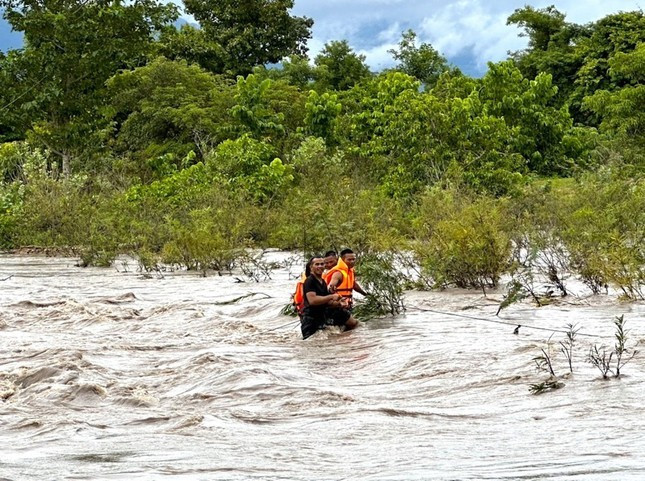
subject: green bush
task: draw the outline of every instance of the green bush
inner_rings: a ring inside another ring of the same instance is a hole
[[[214,269],[218,271],[230,270],[234,261],[239,254],[243,247],[233,232],[226,232],[222,223],[218,222],[217,213],[209,208],[194,211],[189,212],[189,219],[186,224],[173,219],[168,227],[170,238],[163,247],[161,253],[161,260],[166,263],[184,266],[190,270],[203,270]]]
[[[415,223],[419,228],[419,235],[414,242],[413,247],[425,274],[434,281],[434,287],[444,287],[450,285],[465,288],[480,288],[496,286],[500,277],[509,268],[511,257],[511,241],[509,233],[505,230],[504,201],[484,197],[473,200],[454,192],[435,189],[425,194]]]
[[[564,222],[566,226],[562,233],[562,241],[570,254],[572,264],[585,283],[595,292],[599,292],[602,287],[608,284],[614,284],[630,299],[643,298],[643,286],[645,282],[645,185],[641,179],[628,179],[616,178],[610,171],[595,175],[590,175],[583,178],[571,197]]]

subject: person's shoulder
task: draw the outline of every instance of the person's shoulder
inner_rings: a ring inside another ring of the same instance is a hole
[[[311,288],[315,287],[317,282],[314,276],[312,275],[308,277],[307,277],[305,281],[304,282],[304,288],[307,289],[308,287]]]

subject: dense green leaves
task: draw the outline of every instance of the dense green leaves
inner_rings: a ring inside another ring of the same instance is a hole
[[[292,17],[288,11],[293,7],[294,0],[184,0],[186,12],[194,16],[206,34],[207,40],[221,46],[225,71],[233,75],[248,75],[254,66],[278,62],[289,55],[306,53],[306,42],[311,36],[310,29],[314,23],[311,19],[304,17]]]
[[[317,69],[315,73],[317,84],[322,88],[337,90],[346,90],[357,84],[363,79],[369,76],[369,69],[365,63],[365,56],[354,53],[348,42],[344,41],[333,41],[325,45],[320,54],[316,55],[315,62]]]
[[[388,50],[399,63],[397,69],[419,80],[428,87],[433,86],[441,74],[449,70],[448,63],[446,59],[436,50],[429,44],[423,43],[417,47],[416,44],[416,32],[409,30],[402,34],[402,38],[397,49]]]
[[[233,119],[226,113],[233,105],[233,87],[230,82],[206,73],[196,66],[189,66],[184,62],[172,62],[161,57],[145,66],[118,74],[107,81],[110,103],[104,109],[105,117],[112,122],[116,133],[114,147],[117,151],[129,155],[138,165],[131,166],[144,179],[154,177],[154,172],[146,172],[145,164],[147,160],[170,154],[175,167],[179,167],[179,161],[190,151],[202,153],[226,138],[225,126]]]
[[[33,0],[23,1],[3,0],[0,5],[5,11],[4,15],[14,29],[23,33],[25,46],[21,51],[13,52],[2,63],[4,85],[9,87],[3,96],[3,103],[11,95],[13,105],[12,114],[7,120],[0,119],[0,123],[7,123],[24,134],[28,133],[31,140],[47,147],[49,151],[57,156],[64,174],[70,174],[72,161],[85,157],[99,146],[103,137],[99,108],[104,101],[104,82],[119,69],[132,68],[143,62],[152,48],[152,41],[156,31],[176,18],[176,6],[160,4],[154,0],[138,0],[125,4],[109,0],[86,2],[76,1]]]

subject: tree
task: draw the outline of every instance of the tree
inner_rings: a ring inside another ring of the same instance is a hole
[[[328,147],[336,143],[335,134],[335,128],[337,123],[337,119],[342,109],[342,105],[338,100],[337,95],[326,92],[321,95],[312,90],[309,94],[306,104],[305,129],[306,134],[324,139]]]
[[[418,48],[416,45],[416,33],[411,29],[402,33],[402,38],[397,49],[388,50],[393,56],[394,60],[400,61],[396,68],[401,71],[420,80],[426,87],[430,87],[434,85],[441,74],[449,70],[447,60],[435,49],[430,44],[422,43]]]
[[[557,92],[550,75],[542,72],[533,80],[526,79],[520,71],[511,61],[489,64],[489,70],[482,79],[479,94],[488,114],[501,118],[510,127],[516,129],[511,140],[514,150],[524,157],[530,170],[542,175],[569,175],[578,162],[584,165],[585,153],[588,148],[586,140],[588,131],[574,128],[572,119],[566,106],[558,107],[553,100]]]
[[[617,53],[609,61],[611,77],[614,83],[630,83],[621,89],[611,92],[607,90],[598,90],[593,95],[585,97],[583,105],[601,118],[600,130],[609,133],[620,142],[632,144],[645,149],[645,43],[640,43],[634,51],[629,53]]]
[[[596,22],[583,26],[565,22],[565,16],[552,6],[542,9],[536,9],[527,6],[514,12],[508,19],[508,24],[516,24],[525,30],[520,35],[529,37],[528,49],[510,54],[524,76],[530,79],[536,78],[539,73],[549,73],[558,91],[553,100],[559,105],[567,104],[575,121],[588,125],[597,126],[600,120],[592,110],[581,108],[585,97],[592,95],[598,90],[614,91],[623,87],[627,84],[619,78],[613,78],[609,71],[610,59],[619,52],[628,53],[634,50],[639,43],[645,41],[645,17],[642,11],[623,12],[607,16]]]
[[[595,94],[596,90],[616,91],[633,83],[629,77],[612,75],[610,71],[612,58],[620,53],[629,53],[634,51],[639,44],[645,42],[645,16],[641,10],[633,12],[623,12],[605,17],[591,25],[590,35],[580,40],[577,47],[583,60],[575,81],[575,87],[571,95],[572,106],[576,109],[578,119],[596,126],[599,122],[599,118],[591,115],[589,111],[579,111],[585,97]]]
[[[21,112],[20,119],[13,119],[21,124],[23,131],[32,141],[45,145],[49,151],[57,156],[64,174],[68,175],[71,170],[71,160],[85,150],[100,143],[101,116],[99,110],[105,99],[104,88],[105,81],[120,69],[132,68],[143,62],[151,49],[153,38],[159,29],[176,18],[177,12],[175,5],[165,5],[153,0],[137,0],[124,4],[117,0],[95,0],[91,2],[80,0],[0,0],[0,7],[5,10],[4,16],[15,30],[24,33],[25,46],[20,52],[10,52],[9,76],[15,83],[11,108]],[[4,61],[3,70],[8,66]]]
[[[548,49],[552,41],[558,38],[557,36],[566,27],[565,15],[556,9],[554,5],[541,9],[536,9],[530,6],[526,6],[516,10],[507,18],[507,25],[512,24],[516,24],[520,27],[524,28],[526,32],[519,34],[523,37],[529,37],[528,51],[536,50],[543,51]],[[564,40],[560,37],[560,41]]]
[[[170,60],[177,60],[181,59],[185,60],[189,63],[195,63],[204,69],[214,73],[221,73],[225,71],[226,51],[220,44],[214,41],[207,35],[205,31],[187,24],[183,24],[179,30],[174,25],[165,27],[161,32],[159,40],[157,44],[158,54]]]
[[[189,65],[184,61],[171,61],[164,58],[158,58],[149,64],[131,71],[121,72],[107,81],[109,104],[104,110],[116,131],[115,151],[132,158],[136,163],[133,167],[134,173],[144,181],[158,173],[163,175],[168,166],[181,167],[178,162],[192,150],[198,154],[198,158],[226,138],[223,127],[232,121],[227,111],[232,105],[234,86],[231,81],[204,71],[195,65]],[[166,160],[159,165],[161,156]]]
[[[269,93],[274,81],[268,78],[263,80],[254,74],[250,74],[247,78],[239,76],[237,82],[237,92],[235,96],[236,103],[231,109],[231,113],[238,121],[242,129],[242,133],[249,133],[253,137],[257,139],[272,135],[280,135],[284,133],[284,114],[271,109],[268,101]]]
[[[310,85],[314,78],[314,70],[309,63],[309,59],[305,56],[299,56],[293,55],[287,60],[282,63],[282,75],[290,84],[298,87],[304,90],[310,87]]]
[[[194,16],[204,31],[209,41],[220,45],[225,53],[224,71],[234,76],[249,74],[255,66],[278,62],[290,55],[304,55],[307,49],[306,42],[311,36],[310,30],[314,21],[306,17],[293,17],[288,12],[293,6],[293,0],[184,0],[186,12]]]
[[[576,43],[578,39],[588,34],[588,28],[566,22],[565,15],[552,6],[541,9],[537,9],[527,6],[516,10],[507,18],[507,25],[514,24],[524,29],[520,36],[529,38],[528,49],[511,53],[511,57],[524,76],[529,79],[534,79],[539,73],[543,72],[551,74],[554,85],[558,87],[558,92],[555,98],[561,106],[567,102],[573,89],[575,79],[583,60],[581,54],[576,48]]]
[[[365,56],[355,54],[346,40],[341,41],[332,41],[326,44],[322,50],[316,57],[314,61],[317,68],[315,73],[316,81],[320,88],[330,88],[336,90],[346,90],[354,86],[361,80],[369,76],[370,72],[368,66],[364,63]]]

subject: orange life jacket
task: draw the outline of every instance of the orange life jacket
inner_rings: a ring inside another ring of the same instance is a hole
[[[322,277],[326,284],[330,284],[329,283],[333,274],[333,270],[336,266],[335,265],[333,269],[327,270],[323,272]]]
[[[293,299],[293,304],[298,314],[298,315],[302,315],[304,311],[305,306],[304,291],[304,283],[306,280],[306,276],[304,272],[303,272],[300,279],[297,281],[296,288],[295,292],[292,297]]]
[[[342,275],[341,283],[336,287],[336,293],[349,301],[350,307],[352,302],[355,279],[355,275],[353,267],[350,269],[343,260],[339,258],[336,266],[323,275],[323,279],[329,284],[335,272],[340,272]]]

